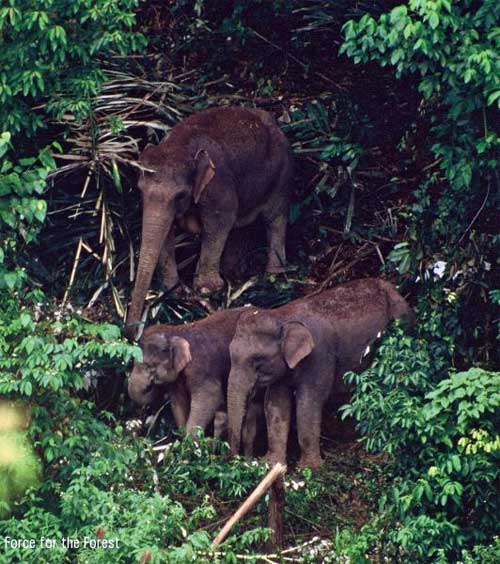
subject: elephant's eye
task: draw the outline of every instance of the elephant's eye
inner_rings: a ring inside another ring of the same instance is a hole
[[[261,372],[267,372],[265,371],[269,368],[268,367],[266,363],[263,359],[255,359],[253,363],[253,366],[256,371]]]
[[[186,177],[187,182],[189,185],[193,185],[196,179],[196,175],[197,171],[195,167],[193,167],[189,169],[189,170]]]

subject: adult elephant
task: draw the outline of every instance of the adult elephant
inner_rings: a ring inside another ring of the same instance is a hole
[[[358,371],[364,368],[364,358],[370,345],[393,319],[404,319],[412,325],[414,321],[412,310],[393,285],[381,279],[364,279],[350,282],[313,296],[300,299],[274,310],[243,313],[239,319],[235,334],[230,346],[231,368],[228,386],[228,411],[231,448],[233,454],[238,454],[240,448],[241,432],[249,399],[258,387],[267,387],[265,408],[268,432],[268,460],[286,463],[286,450],[293,393],[295,389],[298,439],[301,451],[300,466],[318,467],[322,462],[319,439],[321,428],[322,408],[332,392],[342,394],[347,393],[341,376],[348,371]]]
[[[166,139],[156,146],[148,145],[140,155],[143,172],[138,184],[143,200],[142,237],[138,269],[127,319],[126,333],[130,337],[135,334],[156,265],[160,261],[165,286],[169,289],[178,284],[173,224],[175,218],[187,228],[201,233],[201,251],[193,288],[201,293],[208,293],[221,289],[224,285],[219,270],[221,257],[229,232],[235,227],[247,225],[261,215],[265,223],[268,242],[267,273],[282,272],[285,259],[285,238],[293,164],[290,146],[286,138],[271,116],[266,111],[237,107],[220,107],[195,113],[175,126]]]
[[[128,383],[128,393],[133,401],[142,406],[153,403],[165,389],[170,394],[172,413],[178,427],[185,427],[188,434],[193,434],[196,428],[206,429],[211,422],[215,421],[215,435],[223,435],[222,428],[227,419],[226,412],[226,400],[227,382],[230,368],[229,345],[234,335],[237,322],[241,314],[255,308],[244,307],[217,312],[201,320],[190,323],[178,325],[161,324],[147,328],[142,336],[140,344],[143,354],[143,362],[135,362]],[[250,413],[243,431],[244,450],[246,455],[251,455],[257,429],[257,420],[262,410],[262,402],[255,401],[251,405]]]

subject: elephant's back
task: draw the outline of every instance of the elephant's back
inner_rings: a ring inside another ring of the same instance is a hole
[[[387,293],[382,280],[377,278],[366,278],[351,281],[341,284],[317,294],[305,296],[283,307],[282,310],[288,306],[303,307],[311,312],[327,318],[338,320],[357,317],[364,312],[371,312],[375,310],[382,310],[388,312],[389,307]]]
[[[409,307],[393,285],[381,279],[369,278],[349,282],[311,298],[309,304],[315,315],[322,315],[329,323],[332,328],[334,341],[336,346],[339,374],[348,371],[359,371],[366,367],[374,341],[381,337],[390,322],[394,318],[393,307],[394,296],[398,296],[399,300],[405,303],[407,310],[411,311]]]
[[[176,324],[159,324],[146,328],[143,335],[144,340],[153,335],[159,333],[163,333],[171,337],[176,336],[185,338],[189,341],[199,337],[205,337],[213,341],[227,340],[229,343],[234,334],[239,317],[244,312],[253,309],[249,307],[241,307],[215,312],[199,320],[186,323]]]
[[[267,112],[258,111],[236,106],[225,107],[212,108],[195,113],[180,122],[174,127],[164,143],[168,145],[189,145],[197,138],[206,138],[222,147],[224,151],[233,152],[240,158],[249,152],[254,156],[257,148],[267,150],[271,140],[270,129],[279,129]]]

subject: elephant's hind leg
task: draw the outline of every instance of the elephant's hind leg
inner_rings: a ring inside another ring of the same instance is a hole
[[[285,243],[287,223],[287,218],[284,214],[280,214],[272,220],[268,220],[264,217],[266,224],[266,228],[268,243],[268,257],[266,269],[266,273],[272,273],[276,274],[284,272],[285,268],[286,258]]]
[[[228,416],[226,411],[218,410],[215,415],[214,422],[214,437],[219,438],[225,441],[227,437],[228,425]]]
[[[266,269],[266,273],[281,273],[285,271],[286,257],[285,245],[286,239],[286,233],[289,210],[289,195],[293,172],[293,166],[290,153],[285,158],[281,159],[280,169],[272,192],[262,211],[262,217],[266,225],[266,231],[268,243],[268,257]]]

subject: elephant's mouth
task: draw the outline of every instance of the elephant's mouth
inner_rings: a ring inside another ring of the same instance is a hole
[[[141,410],[144,415],[148,415],[155,414],[165,403],[167,399],[167,388],[164,384],[158,385],[151,383],[144,391],[144,395],[148,397],[147,404],[143,405]]]
[[[156,374],[153,377],[153,384],[157,386],[166,386],[170,384],[173,384],[177,379],[177,374],[173,373],[174,374],[170,374],[166,373],[168,374],[164,374],[160,375]]]
[[[258,372],[257,379],[257,386],[260,387],[266,387],[272,384],[276,379],[275,375],[268,373],[262,372]]]

